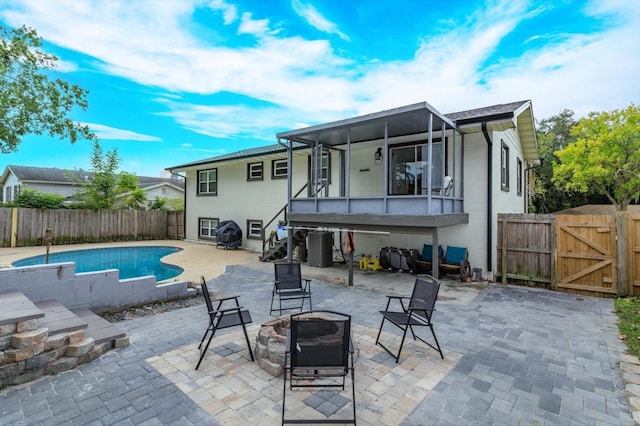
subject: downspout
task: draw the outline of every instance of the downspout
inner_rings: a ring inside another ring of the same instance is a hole
[[[487,270],[492,270],[492,193],[492,148],[493,144],[487,130],[487,122],[483,121],[481,124],[482,132],[486,140],[488,149],[487,160],[487,234],[487,247],[486,251],[487,255]]]
[[[177,173],[173,172],[173,170],[169,169],[167,169],[171,174],[179,177],[183,179],[184,179],[184,188],[185,188],[183,196],[184,211],[183,218],[183,231],[184,233],[183,238],[186,239],[187,211],[187,179],[186,174],[185,172],[185,176],[183,176]]]

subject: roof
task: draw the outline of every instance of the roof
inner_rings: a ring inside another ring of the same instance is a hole
[[[49,183],[75,185],[77,180],[84,181],[94,173],[82,169],[74,170],[40,167],[12,165],[8,165],[0,178],[0,182],[5,182],[10,172],[13,173],[20,182],[39,183]],[[169,184],[175,186],[180,189],[184,189],[184,180],[180,179],[141,176],[137,176],[139,180],[139,188],[145,188],[160,184]]]
[[[319,143],[332,146],[346,144],[348,130],[351,143],[384,139],[386,122],[388,138],[427,132],[429,128],[429,116],[433,116],[432,130],[439,131],[444,126],[448,129],[455,128],[462,133],[477,133],[482,131],[482,122],[487,123],[487,130],[503,130],[517,127],[523,147],[525,160],[534,161],[539,159],[531,100],[523,100],[446,114],[442,114],[426,102],[417,103],[370,114],[308,127],[277,133],[276,138],[291,141],[295,149]],[[286,152],[286,148],[281,143],[248,149],[166,168],[169,170],[180,170],[201,165],[239,160]]]
[[[166,170],[182,170],[186,168],[207,164],[230,161],[243,160],[241,159],[250,158],[261,157],[269,155],[274,155],[286,153],[287,149],[283,144],[273,144],[271,145],[263,146],[254,148],[250,148],[222,155],[192,162],[166,168]],[[299,149],[305,147],[301,144],[295,143],[293,146],[294,149]]]

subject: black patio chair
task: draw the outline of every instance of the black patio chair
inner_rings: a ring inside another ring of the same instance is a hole
[[[432,276],[428,275],[421,275],[416,277],[412,294],[410,298],[398,296],[387,296],[388,300],[385,310],[380,312],[383,316],[379,331],[376,340],[376,344],[378,344],[396,359],[396,363],[398,363],[407,332],[410,329],[413,338],[421,341],[439,352],[442,359],[444,358],[433,327],[432,318],[440,285],[440,282]],[[380,337],[385,321],[388,321],[403,331],[399,349],[397,355],[393,353],[379,341]],[[435,342],[435,346],[421,338],[415,334],[414,327],[428,327],[431,331]],[[397,311],[389,310],[392,299],[399,301],[401,310]],[[406,307],[404,302],[408,300],[408,304]]]
[[[345,424],[356,424],[354,363],[353,359],[354,349],[350,333],[351,315],[330,311],[314,311],[291,315],[291,320],[286,339],[283,390],[282,424],[334,423]],[[329,418],[313,419],[285,419],[286,407],[287,381],[289,381],[289,390],[296,388],[336,388],[345,389],[346,377],[351,374],[353,417],[348,419],[333,419]]]
[[[201,287],[207,309],[209,320],[209,324],[204,334],[198,347],[200,354],[199,360],[195,369],[198,370],[201,363],[217,330],[237,326],[241,326],[243,330],[247,345],[250,353],[251,361],[254,361],[254,358],[245,325],[253,322],[249,311],[242,308],[238,301],[238,296],[233,296],[215,299],[211,299],[204,277],[201,277]],[[224,302],[229,302],[227,305],[234,301],[235,306],[229,307],[223,309]],[[209,334],[209,338],[203,350],[202,345]]]
[[[311,291],[311,280],[302,278],[301,273],[301,267],[300,263],[292,263],[276,262],[274,265],[275,278],[272,293],[272,297],[270,309],[270,314],[277,310],[282,315],[282,311],[296,309],[303,310],[305,298],[309,300],[309,310],[312,310]],[[300,300],[300,305],[291,306],[288,302],[294,300]],[[274,309],[274,302],[277,297],[278,305]],[[283,308],[283,300],[286,306]]]

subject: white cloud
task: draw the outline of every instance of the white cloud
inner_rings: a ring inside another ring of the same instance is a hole
[[[298,0],[292,0],[292,6],[295,12],[307,21],[307,23],[320,31],[330,34],[335,34],[344,40],[348,41],[350,40],[348,36],[339,30],[336,24],[326,19],[316,8],[309,4],[304,4]]]
[[[201,134],[224,138],[250,137],[273,142],[274,132],[297,127],[301,121],[317,123],[390,108],[425,100],[445,113],[497,103],[533,98],[537,118],[544,118],[568,108],[581,115],[591,110],[625,107],[631,101],[639,102],[640,44],[636,42],[640,25],[640,2],[600,1],[589,3],[589,13],[606,14],[606,22],[617,21],[617,25],[590,36],[582,34],[556,34],[554,41],[541,48],[531,48],[520,57],[505,59],[489,68],[484,65],[498,50],[501,44],[521,23],[545,11],[541,9],[528,10],[528,2],[503,0],[469,13],[463,22],[440,22],[436,33],[427,34],[411,59],[385,62],[374,58],[359,64],[337,53],[328,40],[308,40],[298,36],[286,36],[274,29],[283,24],[255,18],[255,12],[239,11],[238,7],[223,0],[204,2],[195,0],[150,2],[99,1],[65,2],[17,1],[13,8],[1,11],[3,20],[13,25],[29,24],[51,43],[95,57],[99,71],[119,76],[163,91],[162,98],[155,99],[170,110],[165,114],[188,129]],[[246,105],[199,105],[183,101],[176,93],[208,94],[231,93],[262,101],[270,106],[257,109]],[[293,0],[294,9],[311,25],[326,33],[348,38],[311,6]],[[211,30],[215,37],[201,38],[190,20],[195,8],[203,6],[218,12],[218,23]],[[250,36],[238,47],[238,33]],[[225,42],[224,30],[232,37]]]
[[[115,128],[95,123],[81,123],[90,127],[91,131],[95,133],[98,138],[102,140],[127,140],[149,142],[154,142],[163,141],[159,137],[142,134],[127,130]]]

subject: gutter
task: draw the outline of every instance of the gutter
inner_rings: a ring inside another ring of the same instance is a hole
[[[487,143],[488,150],[487,159],[487,246],[486,250],[487,256],[486,263],[487,261],[487,270],[492,270],[492,217],[493,213],[492,208],[492,148],[493,144],[487,130],[487,121],[482,121],[481,126],[483,134]]]
[[[184,209],[183,222],[183,231],[184,233],[183,238],[186,239],[187,213],[187,179],[186,174],[183,176],[177,173],[176,173],[171,169],[164,169],[169,171],[172,175],[177,176],[183,179],[185,184],[183,198]]]

